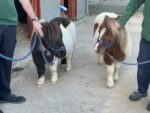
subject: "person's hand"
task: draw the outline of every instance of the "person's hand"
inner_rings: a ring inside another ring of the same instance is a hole
[[[34,21],[32,22],[33,24],[33,29],[39,33],[41,37],[45,37],[44,36],[42,29],[42,25],[38,22],[40,21]]]

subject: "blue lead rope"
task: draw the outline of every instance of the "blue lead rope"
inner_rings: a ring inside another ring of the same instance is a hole
[[[150,60],[145,61],[137,63],[132,63],[120,61],[115,58],[112,56],[107,52],[108,56],[114,61],[125,65],[135,66],[136,65],[142,65],[150,63]]]
[[[32,54],[33,51],[37,40],[37,39],[36,37],[33,43],[33,45],[30,50],[25,56],[17,58],[13,58],[6,56],[1,53],[0,52],[0,57],[6,60],[12,61],[13,62],[20,61],[25,59]]]
[[[51,61],[53,62],[49,62],[46,58],[44,54],[44,48],[42,43],[40,34],[37,32],[37,36],[34,40],[33,45],[30,50],[25,56],[17,58],[13,58],[6,56],[1,53],[0,52],[0,57],[6,60],[14,62],[23,60],[27,58],[27,57],[31,55],[35,47],[36,43],[36,42],[38,39],[42,48],[42,55],[44,60],[47,64],[51,65],[55,62]]]
[[[37,37],[39,40],[40,45],[42,49],[42,56],[46,64],[51,65],[55,64],[54,63],[54,61],[50,62],[46,59],[46,57],[44,53],[44,47],[42,42],[41,37],[39,33],[37,33]],[[55,57],[55,56],[54,55],[54,57]]]

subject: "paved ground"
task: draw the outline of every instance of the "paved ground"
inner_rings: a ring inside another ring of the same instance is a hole
[[[23,95],[27,98],[26,103],[18,105],[14,104],[1,104],[0,107],[5,113],[111,113],[148,113],[145,108],[150,98],[145,98],[138,102],[132,102],[128,100],[129,94],[133,92],[137,88],[136,83],[136,66],[122,66],[120,72],[120,80],[117,82],[115,88],[111,89],[106,88],[105,83],[105,75],[106,71],[103,65],[97,65],[96,55],[93,50],[92,39],[92,33],[93,29],[92,27],[93,21],[96,15],[87,17],[77,24],[77,42],[75,51],[72,63],[73,66],[71,71],[67,73],[64,69],[59,67],[58,71],[59,75],[59,79],[56,84],[52,84],[49,82],[50,78],[49,70],[47,65],[46,82],[44,86],[40,88],[36,87],[37,73],[31,59],[24,61],[25,69],[17,74],[13,72],[12,87],[12,92],[16,94]],[[141,29],[140,26],[142,19],[141,13],[136,15],[129,22],[129,28],[133,42],[133,52],[132,56],[127,59],[130,62],[135,62],[138,51],[138,45],[140,37],[139,38]],[[28,46],[22,46],[25,48]]]

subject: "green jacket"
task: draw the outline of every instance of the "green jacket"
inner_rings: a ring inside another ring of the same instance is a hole
[[[144,5],[143,15],[144,17],[142,25],[142,38],[143,38],[148,41],[150,41],[150,0],[130,0],[130,2],[129,2],[123,15],[119,20],[118,18],[118,23],[122,25],[125,25],[126,23],[129,19],[143,3]]]
[[[16,25],[18,22],[18,18],[15,6],[14,4],[14,0],[0,0],[0,25]]]

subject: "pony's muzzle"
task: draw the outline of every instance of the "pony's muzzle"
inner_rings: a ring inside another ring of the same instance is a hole
[[[61,49],[61,50],[58,51],[54,53],[56,57],[57,56],[59,58],[64,58],[66,55],[66,50],[63,46]]]

